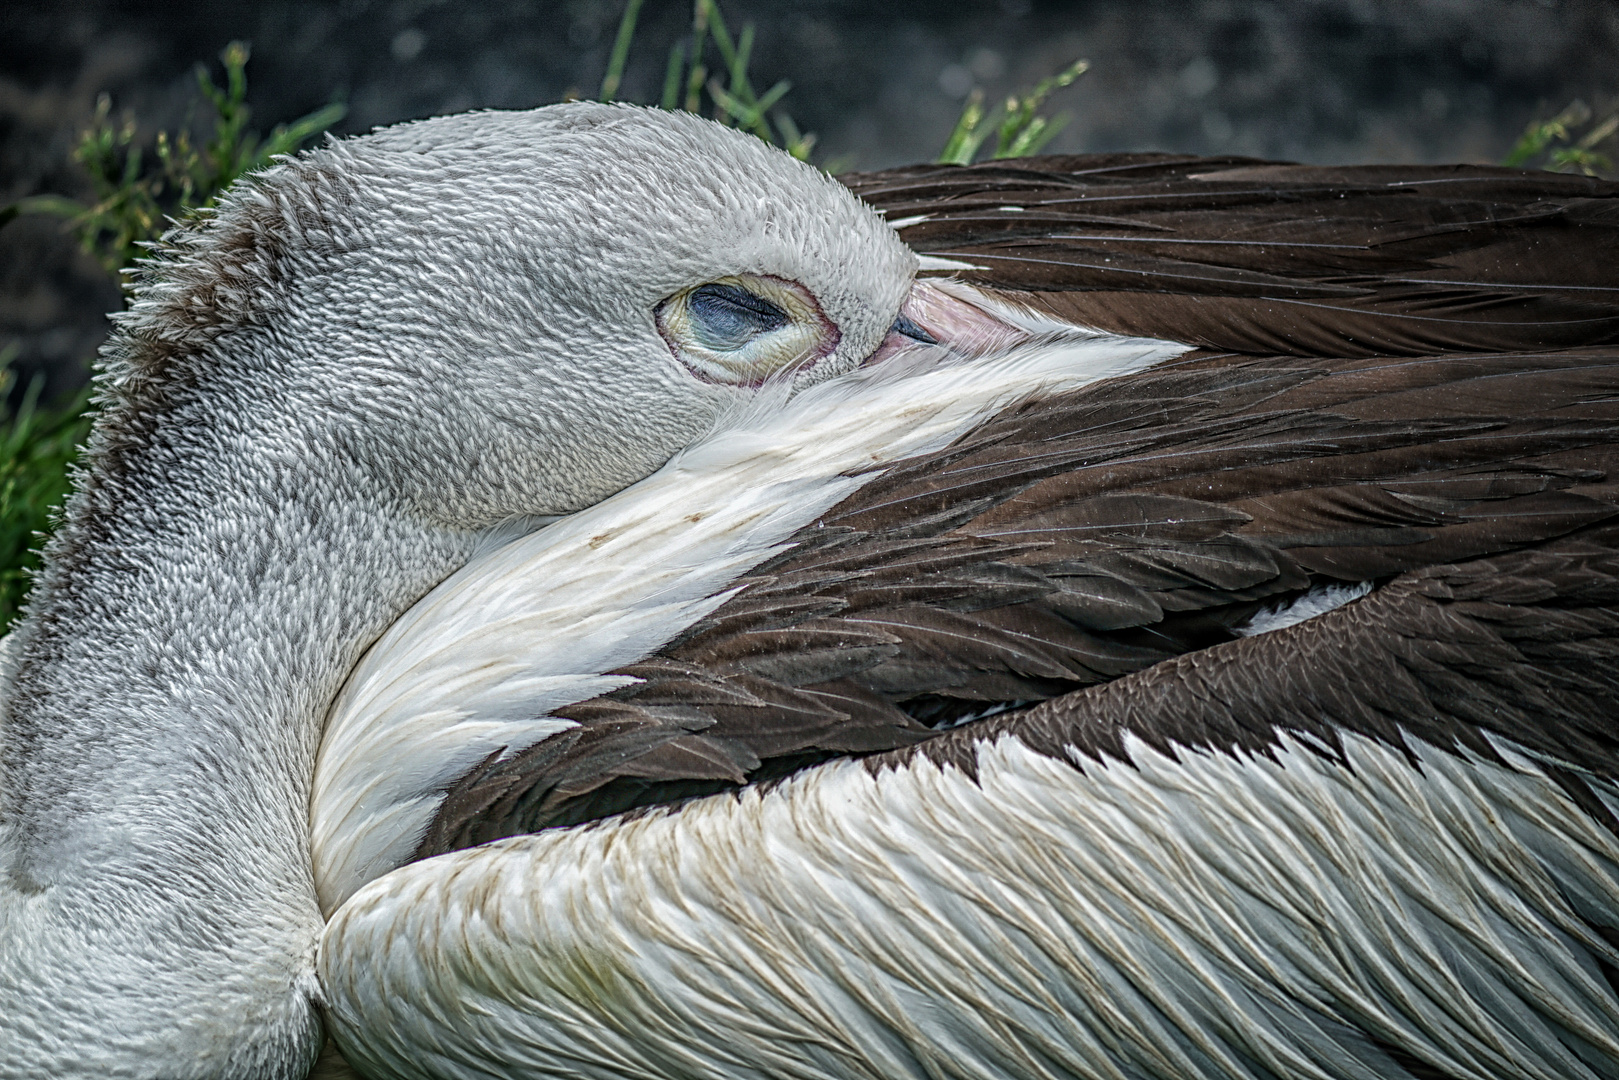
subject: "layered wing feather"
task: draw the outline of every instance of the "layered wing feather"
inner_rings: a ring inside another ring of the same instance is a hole
[[[541,834],[416,863],[370,885],[337,910],[320,953],[335,1026],[379,1068],[414,1068],[420,1052],[374,1032],[427,1031],[433,1054],[536,1071],[662,1071],[670,1061],[839,1075],[874,1061],[879,1072],[1395,1077],[1602,1076],[1613,1072],[1619,937],[1614,915],[1619,759],[1619,313],[1613,184],[1487,169],[1325,169],[1153,155],[905,169],[847,181],[929,254],[995,303],[1071,324],[1195,343],[1204,350],[1005,410],[948,445],[888,462],[758,564],[678,638],[605,675],[616,690],[553,712],[576,725],[513,754],[497,749],[451,785],[416,854],[425,856],[520,832]],[[739,794],[573,830],[549,828],[728,789]],[[1282,609],[1314,612],[1333,590],[1361,598],[1290,626]]]
[[[1319,167],[1166,155],[1111,155],[991,162],[972,167],[922,166],[843,178],[852,190],[885,214],[917,252],[966,265],[950,273],[975,286],[1000,291],[1060,319],[1125,334],[1161,337],[1220,350],[1341,356],[1578,347],[1619,341],[1619,288],[1611,271],[1619,256],[1619,184],[1589,178],[1471,166]]]
[[[1619,513],[1619,350],[1360,359],[1196,355],[1012,410],[946,449],[898,463],[795,536],[790,550],[739,581],[740,593],[646,661],[617,670],[637,683],[559,712],[581,726],[514,757],[493,757],[454,786],[420,850],[424,854],[778,776],[832,756],[890,751],[941,738],[950,746],[1021,719],[979,721],[955,736],[940,735],[959,721],[1132,676],[1095,708],[1112,710],[1119,693],[1140,693],[1134,710],[1118,710],[1114,733],[1240,749],[1286,722],[1284,698],[1245,735],[1221,712],[1201,734],[1150,707],[1174,657],[1193,665],[1214,645],[1254,659],[1226,675],[1265,683],[1277,660],[1271,634],[1239,641],[1243,624],[1261,609],[1323,582],[1389,581],[1408,589],[1408,576],[1592,536]],[[1609,776],[1614,762],[1590,749],[1611,729],[1612,694],[1594,691],[1577,701],[1545,749]],[[1483,691],[1450,724],[1470,725],[1464,745],[1483,746],[1486,730],[1540,747],[1524,733],[1554,708],[1552,696],[1499,713]],[[1333,652],[1336,691],[1347,703],[1386,659],[1356,637],[1325,638],[1317,648]],[[1514,661],[1558,670],[1619,659],[1619,642],[1596,630],[1578,649]],[[1472,666],[1494,663],[1471,630],[1445,622],[1457,636],[1434,645]],[[1522,621],[1548,618],[1525,585],[1513,584],[1505,601]],[[1069,713],[1042,711],[1054,747]],[[1387,738],[1400,719],[1348,728]],[[1388,693],[1420,712],[1426,699],[1389,685]]]
[[[1534,548],[1425,568],[1402,575],[1362,600],[1289,627],[1191,653],[1014,715],[987,719],[973,731],[953,731],[921,748],[928,757],[974,771],[973,743],[1011,732],[1033,749],[1063,758],[1075,749],[1088,758],[1129,760],[1128,742],[1136,741],[1172,756],[1187,748],[1264,754],[1276,750],[1285,735],[1304,736],[1319,750],[1342,760],[1342,739],[1356,733],[1405,752],[1415,764],[1419,742],[1496,763],[1529,761],[1556,778],[1591,813],[1614,828],[1619,822],[1586,782],[1619,778],[1619,621],[1619,528],[1609,523]],[[878,769],[905,758],[891,754],[867,759]]]

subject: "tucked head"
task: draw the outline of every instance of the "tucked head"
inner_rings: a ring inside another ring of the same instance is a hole
[[[213,222],[180,236],[137,300],[111,357],[126,381],[163,380],[153,369],[174,362],[196,369],[185,378],[211,380],[246,351],[254,370],[231,374],[296,396],[300,423],[364,421],[342,443],[418,510],[441,525],[476,527],[507,516],[576,510],[645,475],[768,378],[814,381],[851,369],[874,352],[894,324],[916,261],[880,218],[820,172],[753,138],[690,115],[627,106],[578,103],[516,113],[485,112],[421,121],[334,144],[278,166],[228,197]],[[247,351],[225,340],[256,337]]]
[[[753,138],[686,114],[578,103],[521,113],[484,113],[422,121],[314,150],[238,185],[214,214],[166,237],[105,351],[107,406],[20,628],[10,638],[0,744],[0,1044],[20,1074],[301,1077],[318,1042],[311,959],[320,926],[307,849],[308,791],[324,713],[361,651],[506,519],[572,512],[650,474],[770,379],[814,381],[851,369],[874,354],[894,326],[917,262],[881,220],[830,179]]]

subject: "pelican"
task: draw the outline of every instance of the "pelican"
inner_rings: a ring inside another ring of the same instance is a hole
[[[253,176],[154,250],[100,360],[100,416],[23,619],[0,648],[0,1077],[293,1080],[323,1063],[373,1077],[1463,1080],[1619,1077],[1619,187],[1599,180],[1475,167],[1326,168],[1158,155],[1052,158],[830,178],[749,136],[682,113],[582,103],[431,119],[325,145]]]

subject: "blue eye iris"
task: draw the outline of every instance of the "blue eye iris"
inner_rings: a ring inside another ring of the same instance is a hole
[[[687,307],[694,335],[704,347],[719,351],[729,351],[741,348],[757,335],[781,329],[789,323],[787,315],[775,305],[741,288],[722,284],[707,284],[695,289],[690,295]]]

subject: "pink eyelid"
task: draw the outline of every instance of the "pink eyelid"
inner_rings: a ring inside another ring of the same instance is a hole
[[[877,363],[899,352],[915,348],[943,347],[962,355],[975,356],[1001,351],[1029,340],[1028,334],[969,302],[951,295],[926,281],[915,282],[899,313],[939,342],[937,346],[931,346],[892,330],[866,363]]]

